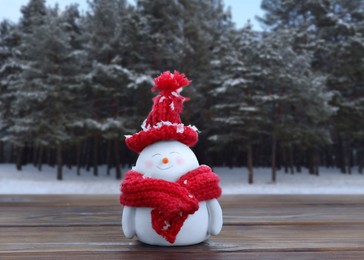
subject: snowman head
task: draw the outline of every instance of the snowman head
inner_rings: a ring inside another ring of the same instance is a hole
[[[186,145],[178,141],[159,141],[150,145],[143,149],[138,158],[134,170],[135,170],[149,177],[159,179],[175,182],[183,175],[199,166],[198,160],[192,150]]]

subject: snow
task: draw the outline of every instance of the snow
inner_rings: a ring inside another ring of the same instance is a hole
[[[70,126],[77,127],[85,127],[92,130],[100,130],[104,132],[105,132],[111,129],[122,129],[123,125],[123,119],[119,118],[107,118],[101,122],[93,119],[88,118],[84,120],[75,122],[71,124],[70,125]]]
[[[137,85],[140,85],[144,83],[148,83],[149,85],[153,85],[154,83],[151,77],[149,76],[144,75],[140,75],[136,77],[135,81]]]
[[[208,140],[216,142],[217,140],[218,142],[219,136],[220,135],[213,135],[209,137],[208,136]]]
[[[337,169],[332,169],[320,168],[320,176],[309,175],[305,169],[302,173],[286,174],[282,171],[277,171],[277,184],[271,183],[271,173],[269,168],[254,168],[254,184],[250,186],[247,182],[247,172],[246,168],[235,168],[231,169],[224,167],[214,167],[213,169],[220,177],[223,194],[364,194],[364,175],[358,174],[356,169],[353,170],[353,174],[349,175],[340,174]],[[31,165],[24,166],[22,171],[16,171],[14,164],[0,164],[0,194],[119,194],[120,181],[115,179],[113,168],[111,171],[111,176],[106,176],[106,166],[99,166],[99,177],[93,176],[92,171],[88,172],[83,169],[80,176],[76,176],[76,168],[69,169],[64,166],[64,178],[61,182],[56,180],[56,169],[48,166],[44,166],[41,172]],[[124,168],[122,172],[125,173],[128,169]]]
[[[240,108],[239,106],[239,111],[240,111],[255,112],[259,110],[255,107],[247,106],[241,106]]]
[[[280,96],[273,94],[274,95],[259,96],[258,98],[263,101],[272,101],[280,99]]]
[[[241,85],[244,85],[248,82],[245,79],[241,78],[237,79],[230,79],[226,80],[225,84],[224,85],[224,86],[228,86],[233,87]]]
[[[152,127],[155,129],[162,128],[160,127],[167,126],[175,126],[176,128],[176,132],[179,133],[183,133],[184,131],[184,124],[180,123],[173,123],[169,121],[161,121],[157,123]],[[152,128],[150,125],[146,126],[146,120],[145,120],[142,125],[142,129],[145,131],[147,131],[151,129]],[[197,132],[198,132],[198,130],[197,128],[193,126],[188,126],[191,128]]]
[[[258,168],[254,169],[254,184],[252,185],[247,184],[247,170],[244,168],[235,168],[231,169],[223,168],[214,168],[215,173],[221,173],[221,184],[224,194],[364,194],[364,175],[358,173],[356,168],[351,175],[345,174],[341,174],[338,169],[332,168],[320,168],[320,176],[309,175],[307,169],[303,169],[301,173],[289,174],[285,174],[283,170],[277,171],[277,181],[275,184],[271,182],[271,168]]]
[[[212,94],[217,95],[223,93],[227,91],[227,87],[226,86],[223,86],[216,88],[212,91],[211,92]]]

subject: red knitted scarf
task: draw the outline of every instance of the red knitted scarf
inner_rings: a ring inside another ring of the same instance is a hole
[[[199,208],[198,202],[217,198],[221,196],[221,189],[218,185],[219,177],[210,170],[212,169],[204,164],[193,170],[188,172],[175,182],[170,182],[165,180],[149,178],[138,172],[131,170],[127,173],[121,187],[120,203],[127,206],[138,207],[145,207],[152,208],[151,214],[152,220],[152,226],[155,231],[171,243],[174,243],[177,235],[183,225],[189,214],[194,214]]]

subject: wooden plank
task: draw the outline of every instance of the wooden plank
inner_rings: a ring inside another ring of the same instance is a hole
[[[278,206],[309,205],[364,205],[364,195],[224,195],[218,200],[223,204],[229,206],[265,206],[274,207]],[[35,206],[39,205],[48,206],[55,206],[59,205],[64,206],[92,206],[108,206],[119,205],[118,201],[119,197],[117,194],[113,195],[78,195],[67,194],[63,195],[0,195],[0,206],[12,206],[16,207],[21,206]]]
[[[47,206],[53,207],[56,206],[93,206],[112,206],[119,205],[119,195],[104,195],[100,194],[96,195],[83,195],[65,194],[63,195],[0,195],[0,206],[19,207]]]
[[[211,238],[208,242],[193,246],[168,248],[147,246],[134,240],[125,239],[120,229],[121,206],[118,204],[118,195],[57,195],[47,196],[37,195],[27,196],[0,195],[0,259],[78,259],[82,258],[95,259],[105,258],[110,259],[184,259],[193,257],[193,259],[326,259],[364,259],[364,195],[351,196],[283,195],[249,195],[223,196],[220,200],[224,213],[224,227],[220,235]]]
[[[364,196],[272,196],[243,196],[225,196],[220,200],[223,208],[224,218],[225,225],[254,225],[258,224],[271,225],[275,224],[279,225],[284,224],[294,223],[298,225],[302,224],[337,223],[353,223],[364,224]],[[98,197],[93,195],[81,196],[66,196],[32,196],[28,197],[24,196],[18,196],[12,197],[0,196],[0,226],[50,226],[107,225],[120,225],[122,207],[119,204],[115,196],[106,195]]]
[[[285,224],[293,223],[297,224],[320,223],[353,223],[364,224],[364,206],[332,206],[328,205],[316,206],[302,206],[280,207],[276,208],[268,207],[242,207],[230,207],[223,205],[224,221],[225,225],[251,225],[262,224],[266,225],[271,224]],[[25,208],[19,207],[0,207],[0,226],[51,226],[106,225],[120,225],[122,207],[117,205],[115,206],[72,206],[63,207],[59,206],[55,207],[45,206],[41,207],[37,206],[31,207],[26,207],[27,214],[24,213]]]
[[[364,251],[364,225],[358,225],[349,224],[345,225],[299,225],[247,226],[225,226],[219,236],[211,237],[208,242],[194,247],[194,251],[204,251],[208,250],[217,251],[227,251],[231,252],[251,250],[260,251],[280,251],[315,250],[360,250]],[[123,236],[119,227],[113,226],[91,226],[87,227],[0,227],[0,252],[4,253],[17,252],[76,251],[143,251],[147,252],[151,251],[158,250],[158,247],[147,247],[142,245],[136,241],[127,239]],[[178,251],[190,250],[189,247],[181,247]]]
[[[328,205],[316,206],[301,205],[303,206],[293,205],[295,206],[281,207],[264,207],[260,206],[238,207],[233,208],[224,206],[223,210],[224,214],[224,222],[226,225],[253,224],[251,225],[260,224],[271,225],[275,224],[279,225],[284,224],[291,224],[293,223],[298,225],[302,224],[325,223],[353,223],[364,224],[364,206],[334,206]]]
[[[78,226],[101,225],[120,225],[121,219],[121,214],[122,206],[102,206],[98,207],[94,206],[56,206],[52,207],[50,206],[18,207],[0,207],[1,212],[0,215],[0,226]],[[26,214],[23,213],[26,209]]]
[[[150,254],[146,254],[143,252],[136,252],[132,251],[128,252],[123,251],[89,252],[44,252],[0,254],[0,257],[9,260],[19,259],[24,260],[45,259],[60,260],[79,259],[98,260],[103,259],[114,260],[118,260],[122,259],[127,260],[146,259],[144,260],[155,259],[168,259],[181,260],[192,259],[197,260],[201,259],[218,260],[224,259],[227,260],[254,260],[259,259],[282,260],[310,260],[314,259],[327,260],[362,260],[364,255],[364,251],[313,251],[279,252],[251,252],[247,251],[243,252],[213,252],[209,251],[201,252],[194,252],[193,249],[189,253],[181,252],[172,252],[164,248],[160,248],[159,252],[155,252]]]

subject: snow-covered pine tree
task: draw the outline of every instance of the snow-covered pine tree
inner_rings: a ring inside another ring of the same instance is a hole
[[[22,45],[20,49],[25,58],[22,60],[23,66],[23,71],[21,75],[22,82],[18,86],[17,96],[11,108],[15,111],[15,122],[14,127],[21,130],[27,144],[37,147],[56,149],[57,161],[57,179],[62,180],[62,149],[73,141],[73,134],[70,130],[72,125],[83,117],[83,107],[79,107],[80,103],[78,100],[82,86],[78,76],[78,52],[72,47],[70,34],[67,32],[68,26],[62,18],[58,7],[47,9],[46,13],[43,18],[43,23],[32,29],[22,35]]]
[[[261,116],[259,114],[260,110],[256,103],[256,96],[260,95],[258,85],[255,85],[255,79],[260,70],[253,61],[255,49],[259,41],[258,34],[252,31],[250,24],[240,30],[232,30],[228,33],[225,33],[221,36],[214,53],[216,58],[211,62],[214,67],[214,74],[213,83],[215,88],[209,91],[211,101],[214,104],[211,109],[212,116],[212,120],[210,128],[213,135],[209,138],[215,145],[215,149],[228,151],[241,154],[241,150],[245,151],[247,156],[246,160],[248,169],[248,183],[253,184],[253,147],[259,139],[260,130],[259,129]]]
[[[11,106],[16,97],[17,88],[16,87],[20,79],[20,75],[22,71],[22,64],[18,61],[21,54],[19,51],[19,47],[21,43],[20,33],[16,25],[4,20],[0,25],[0,47],[1,51],[0,66],[0,111],[1,116],[0,137],[0,143],[2,140],[7,147],[11,147],[10,152],[8,150],[8,159],[10,159],[14,153],[12,151],[14,146],[15,147],[17,158],[17,168],[21,170],[22,148],[22,144],[12,142],[12,135],[9,131],[10,127],[14,127],[13,113]]]
[[[6,67],[4,66],[12,55],[11,50],[11,45],[8,41],[12,30],[11,25],[8,20],[4,20],[0,22],[0,81],[0,89],[1,93],[0,98],[2,97],[5,92],[6,88],[5,84],[6,82],[5,77],[6,79]],[[0,134],[1,132],[0,138],[3,138],[3,127],[4,113],[3,109],[0,109]],[[3,102],[1,99],[0,101],[0,105],[2,108],[3,104]]]
[[[186,15],[183,16],[184,21],[183,38],[183,52],[184,52],[181,71],[185,72],[192,81],[193,87],[186,89],[186,96],[192,97],[193,102],[186,103],[184,115],[184,122],[194,124],[201,130],[200,139],[201,140],[195,150],[201,161],[208,161],[209,155],[205,152],[208,148],[207,143],[207,138],[210,134],[209,129],[211,125],[210,116],[210,109],[213,104],[211,99],[208,98],[208,93],[214,86],[212,82],[217,72],[213,68],[212,62],[215,50],[219,48],[219,38],[223,37],[231,31],[233,27],[230,11],[225,8],[222,0],[210,1],[187,0],[189,1],[181,1],[185,11]]]
[[[120,159],[120,138],[121,133],[131,132],[140,107],[145,107],[145,103],[140,103],[146,100],[145,94],[139,95],[139,88],[144,88],[145,93],[150,92],[145,89],[151,86],[151,78],[143,73],[138,73],[133,70],[123,66],[137,66],[128,64],[128,57],[124,60],[126,54],[123,45],[127,43],[124,38],[124,29],[128,29],[129,23],[124,16],[131,10],[127,2],[123,0],[112,1],[104,0],[94,0],[89,3],[90,8],[84,23],[85,48],[88,54],[88,64],[89,72],[86,76],[84,81],[87,87],[89,117],[85,118],[77,124],[88,132],[89,136],[93,143],[92,156],[94,175],[98,175],[98,160],[99,156],[98,152],[101,140],[104,138],[114,144],[108,146],[110,150],[113,146],[114,162],[117,180],[121,178]],[[128,42],[126,48],[131,48]]]
[[[217,43],[220,37],[232,30],[233,26],[230,11],[225,8],[223,1],[219,0],[210,1],[186,0],[181,0],[182,5],[186,14],[183,17],[183,53],[184,51],[182,69],[193,78],[202,82],[208,82],[211,76],[211,59],[214,48],[218,48],[219,47]]]
[[[182,1],[169,1],[167,5],[165,0],[138,0],[136,3],[136,12],[142,22],[143,27],[142,29],[144,38],[142,39],[144,43],[142,53],[147,57],[148,57],[146,61],[155,72],[177,69],[178,70],[182,67],[184,46],[183,32],[185,26],[184,21],[184,17],[186,14]]]
[[[272,151],[272,181],[276,182],[276,161],[277,143],[284,149],[290,150],[294,146],[300,148],[309,148],[315,150],[331,142],[329,134],[330,128],[326,127],[330,118],[336,110],[328,104],[332,97],[332,93],[326,90],[325,78],[321,74],[312,72],[311,67],[311,61],[312,55],[308,52],[304,52],[298,53],[294,51],[293,39],[294,31],[286,29],[265,34],[260,45],[258,45],[257,52],[256,61],[260,64],[262,72],[258,81],[266,94],[257,98],[260,102],[260,106],[264,112],[268,123],[266,127],[267,131],[271,133]],[[314,165],[317,173],[318,161]],[[315,154],[314,160],[319,155]]]
[[[338,108],[338,112],[334,119],[335,125],[333,133],[339,148],[338,155],[342,154],[339,166],[342,172],[351,174],[351,169],[354,164],[359,165],[359,171],[362,172],[364,161],[364,145],[363,141],[364,133],[364,76],[363,72],[364,68],[364,1],[338,1],[338,3],[332,3],[326,14],[330,18],[331,24],[329,26],[322,28],[321,33],[328,47],[318,51],[323,51],[319,59],[327,59],[327,64],[318,62],[317,67],[323,67],[329,74],[328,83],[331,89],[337,91],[341,95],[336,95],[333,104]]]
[[[27,5],[21,7],[21,11],[22,15],[19,26],[20,27],[22,32],[27,34],[32,33],[35,28],[40,25],[44,24],[44,17],[45,17],[47,13],[47,9],[45,5],[45,0],[30,0]]]
[[[11,99],[9,101],[9,88],[8,90],[9,81],[11,81],[11,75],[15,73],[16,70],[20,70],[17,65],[12,62],[12,58],[15,54],[15,48],[18,44],[18,37],[14,32],[15,26],[8,21],[3,19],[0,24],[0,162],[3,162],[4,158],[4,143],[7,142],[7,135],[6,130],[9,123],[10,117],[9,119]]]
[[[27,140],[31,140],[30,135],[26,128],[21,127],[18,123],[22,115],[19,115],[17,111],[13,109],[19,94],[26,83],[22,77],[26,62],[28,58],[26,56],[23,52],[23,47],[25,35],[31,34],[34,29],[43,24],[46,10],[43,0],[31,0],[27,5],[22,7],[21,11],[23,15],[20,20],[19,24],[12,29],[9,38],[8,47],[11,52],[11,54],[2,66],[2,70],[5,74],[1,81],[2,89],[4,92],[1,97],[3,104],[5,107],[5,119],[3,127],[6,130],[4,140],[13,144],[16,155],[16,161],[17,169],[20,170],[23,163],[24,148],[30,145]]]
[[[363,76],[362,70],[364,53],[363,48],[363,17],[364,4],[363,0],[354,1],[336,0],[316,1],[312,0],[299,2],[291,0],[284,1],[270,0],[264,0],[261,7],[266,11],[266,15],[262,18],[262,22],[269,28],[275,31],[285,28],[295,28],[298,33],[295,34],[295,49],[312,49],[314,53],[312,64],[314,70],[327,74],[328,89],[336,91],[333,104],[339,109],[335,117],[332,134],[337,153],[329,155],[336,157],[336,164],[343,172],[350,171],[353,159],[353,149],[358,151],[363,149],[360,132],[363,127],[358,125],[358,118],[362,118],[363,113],[362,104],[363,94],[362,90]],[[361,152],[356,154],[361,156]]]
[[[87,93],[86,87],[83,83],[85,77],[89,71],[87,66],[88,64],[87,53],[84,47],[85,40],[84,37],[82,23],[83,25],[84,18],[80,13],[76,4],[65,7],[60,16],[61,23],[64,30],[70,37],[70,46],[73,48],[72,55],[77,61],[77,72],[74,76],[81,85],[79,91],[73,93],[76,97],[74,102],[78,102],[77,106],[81,109],[80,114],[80,121],[89,116],[89,111],[84,108],[88,108]],[[80,175],[81,170],[82,144],[87,138],[87,133],[78,127],[77,122],[68,127],[72,137],[72,141],[70,145],[65,148],[75,152],[63,152],[66,156],[65,161],[69,164],[71,162],[77,165],[77,174]],[[75,159],[70,161],[70,157]]]

